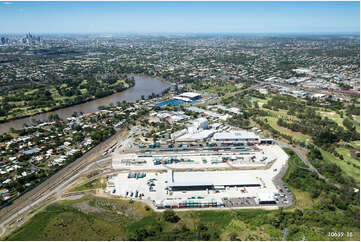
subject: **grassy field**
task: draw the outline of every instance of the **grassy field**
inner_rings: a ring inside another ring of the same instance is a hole
[[[278,119],[281,118],[285,120],[298,120],[295,116],[287,114],[287,110],[284,110],[280,109],[277,111],[272,110],[261,107],[268,102],[271,98],[271,97],[266,98],[268,99],[262,99],[255,97],[251,96],[251,98],[255,101],[257,101],[260,107],[260,109],[264,109],[266,111],[270,112],[272,116],[269,116],[265,117],[268,121],[268,122],[272,127],[280,132],[280,133],[291,136],[296,140],[300,140],[304,142],[307,140],[310,141],[311,137],[300,132],[295,132],[291,130],[284,127],[279,126],[277,123]]]
[[[226,85],[224,86],[212,86],[202,91],[216,93],[225,93],[234,92],[238,90],[238,88],[233,85]]]
[[[292,137],[296,140],[300,140],[304,141],[308,140],[310,141],[311,139],[312,138],[307,135],[305,135],[300,132],[295,132],[291,130],[284,127],[279,126],[277,123],[278,118],[274,117],[267,116],[268,123],[275,129],[279,131],[280,133],[291,136]]]
[[[341,118],[341,116],[335,112],[331,112],[319,111],[320,116],[324,118],[325,117],[326,117],[334,121],[339,125],[343,127],[344,127],[342,123],[343,122],[343,118]]]
[[[109,199],[91,196],[85,196],[79,199],[63,201],[50,205],[38,213],[27,222],[4,239],[9,240],[185,240],[282,240],[283,236],[282,226],[276,225],[279,217],[285,215],[280,215],[280,211],[274,211],[257,209],[200,211],[185,211],[176,213],[180,221],[170,222],[164,218],[164,213],[157,213],[143,203],[114,199]],[[309,240],[330,240],[324,228],[314,224],[310,227],[305,224],[295,230],[291,229],[287,240],[299,240],[304,236]],[[292,216],[296,209],[300,209],[307,213],[312,213],[311,208],[318,201],[311,199],[308,192],[302,191],[287,185],[295,195],[297,200],[296,206],[285,210],[284,213]],[[355,238],[340,238],[344,240],[358,239],[359,233],[352,228]],[[285,179],[291,174],[287,172]]]
[[[253,220],[254,217],[261,216],[266,216],[271,212],[262,210],[218,211],[203,211],[181,212],[177,213],[180,219],[178,223],[172,223],[165,220],[162,213],[157,213],[142,203],[102,198],[87,196],[78,200],[58,202],[47,207],[6,238],[6,240],[125,240],[132,239],[172,240],[177,239],[192,240],[196,239],[203,240],[215,239],[218,240],[222,239],[227,240],[233,238],[257,240],[274,239],[280,239],[282,234],[281,230],[277,230],[271,226],[258,226]],[[244,222],[239,219],[244,218]]]
[[[106,186],[106,184],[104,183],[102,183],[101,178],[96,178],[98,179],[94,179],[83,184],[79,185],[75,187],[70,190],[71,192],[75,192],[88,190],[92,190],[100,188],[105,188]]]
[[[358,160],[354,159],[351,155],[351,151],[349,149],[343,148],[336,148],[336,150],[340,155],[341,153],[344,159],[344,161],[351,163],[349,164],[354,164],[359,166],[360,164],[360,160]]]
[[[350,151],[345,148],[341,147],[336,149],[338,153],[343,155],[344,159],[343,161],[332,154],[324,150],[321,151],[325,160],[337,164],[342,169],[345,174],[352,177],[358,182],[360,181],[360,170],[359,168],[360,162],[351,157]],[[298,118],[291,115],[288,115],[286,110],[281,110],[276,111],[267,109],[264,109],[272,113],[272,117],[269,116],[265,117],[270,125],[281,133],[293,137],[296,141],[299,140],[307,143],[312,141],[311,137],[300,132],[295,132],[287,128],[277,125],[278,118],[293,120]],[[339,125],[343,128],[343,119],[340,115],[335,112],[331,112],[321,111],[318,108],[318,113],[323,117],[327,117],[335,121]],[[341,146],[344,145],[350,145],[356,149],[360,149],[359,141],[353,141],[355,142],[337,144]],[[258,101],[265,103],[265,100],[254,98]],[[360,116],[355,116],[356,119]],[[359,127],[356,128],[359,130]]]
[[[291,174],[294,169],[296,169],[295,166],[300,167],[307,168],[307,167],[298,156],[293,153],[290,149],[285,149],[286,152],[289,153],[290,157],[288,163],[289,167],[290,167],[287,171],[282,180],[285,182],[285,183],[290,189],[295,197],[296,201],[294,206],[297,208],[302,209],[311,209],[313,206],[317,201],[314,199],[312,199],[309,193],[296,188],[292,186],[292,185],[288,180],[292,179]]]
[[[129,202],[111,199],[112,200],[87,196],[75,201],[64,201],[53,204],[47,207],[42,211],[34,216],[29,222],[25,223],[22,227],[5,239],[10,240],[124,240],[127,238],[125,235],[126,228],[129,221],[137,221],[149,213],[145,209],[143,204],[139,203],[128,204]],[[121,214],[116,212],[116,210],[123,212]]]
[[[336,157],[332,154],[320,148],[319,148],[325,161],[337,164],[342,170],[345,174],[353,178],[358,184],[360,181],[360,169],[357,168],[352,165],[352,163],[348,164],[346,160],[342,160]]]
[[[349,145],[353,147],[354,148],[359,150],[360,148],[360,141],[354,141],[350,142],[339,142],[338,145],[341,146]]]

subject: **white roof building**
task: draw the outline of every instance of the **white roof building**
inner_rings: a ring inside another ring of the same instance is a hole
[[[234,107],[228,108],[222,105],[215,105],[211,106],[208,106],[208,108],[213,109],[220,109],[224,111],[230,112],[235,114],[239,114],[241,113],[239,108]]]
[[[183,135],[176,139],[176,141],[181,142],[190,142],[194,141],[205,140],[211,137],[212,137],[215,132],[214,130],[204,130],[197,132],[196,133],[193,129],[192,133],[188,133]]]
[[[321,98],[327,97],[326,96],[326,94],[318,93],[316,93],[311,96],[314,98],[318,98],[316,99]]]
[[[192,99],[193,98],[195,98],[201,95],[199,93],[189,92],[184,92],[186,93],[182,93],[180,96]]]
[[[177,96],[173,98],[175,99],[187,102],[192,101],[190,98],[180,96]]]
[[[181,130],[174,132],[176,133],[171,134],[171,138],[174,139],[176,139],[188,133],[187,129],[183,129]]]
[[[239,186],[260,186],[260,182],[255,176],[249,175],[245,175],[245,173],[241,171],[219,171],[185,172],[174,172],[168,169],[168,185],[174,189],[184,187],[201,187],[205,186],[209,187]]]
[[[244,130],[240,130],[242,131],[238,131],[224,132],[216,133],[213,138],[216,141],[254,141],[258,142],[259,140],[259,136],[251,132],[249,132]]]
[[[271,204],[276,203],[276,200],[274,194],[270,192],[261,192],[263,193],[258,193],[257,195],[257,199],[259,204]]]
[[[202,117],[197,119],[193,122],[194,126],[196,126],[198,128],[207,129],[208,127],[208,120],[205,118]]]

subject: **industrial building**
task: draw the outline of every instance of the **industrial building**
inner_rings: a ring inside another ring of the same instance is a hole
[[[227,142],[225,141],[238,142],[257,142],[257,144],[260,140],[259,136],[251,132],[245,131],[246,130],[241,130],[239,131],[223,132],[217,133],[213,136],[213,140],[216,141],[220,141]]]
[[[261,192],[263,193],[258,193],[257,198],[259,204],[276,204],[276,200],[274,194],[275,193],[267,192]]]
[[[214,135],[215,131],[213,130],[197,130],[193,128],[195,127],[189,127],[187,133],[181,136],[179,136],[176,139],[177,142],[191,142],[200,141],[204,141],[210,138]]]
[[[180,94],[181,95],[175,97],[174,99],[175,99],[188,102],[197,100],[202,98],[202,96],[200,94],[192,92],[187,92]]]
[[[245,176],[244,172],[236,171],[215,171],[193,172],[175,172],[168,169],[168,184],[169,188],[173,191],[186,190],[222,190],[226,187],[260,187],[261,185],[259,180],[254,176]]]
[[[260,145],[256,148],[249,147],[245,150],[229,152],[224,151],[220,153],[213,151],[189,152],[188,150],[171,152],[131,153],[113,153],[112,169],[121,170],[119,173],[111,175],[107,181],[107,193],[128,199],[140,199],[137,195],[141,194],[143,200],[152,201],[153,206],[159,209],[172,208],[176,209],[185,208],[212,208],[223,207],[227,208],[238,207],[264,207],[275,208],[291,204],[291,197],[278,187],[279,184],[275,183],[274,177],[278,175],[287,163],[288,155],[277,145]],[[245,167],[240,170],[223,170],[228,168]],[[252,169],[255,167],[263,167],[266,169]],[[246,167],[253,167],[247,171]]]
[[[200,118],[196,119],[193,123],[193,125],[199,129],[208,129],[208,120],[205,118]]]
[[[177,106],[186,103],[193,104],[199,102],[197,101],[203,97],[200,94],[191,92],[186,92],[176,96],[171,100],[167,100],[163,102],[156,104],[156,106],[160,107],[168,105]]]
[[[188,133],[188,130],[187,129],[183,129],[178,131],[177,131],[171,134],[171,139],[175,140],[184,135]]]
[[[212,137],[215,132],[215,130],[209,130],[208,124],[208,120],[205,118],[198,118],[191,123],[193,124],[185,129],[184,129],[171,134],[171,138],[179,142],[187,142],[200,141],[204,141]]]
[[[228,112],[235,114],[241,114],[240,109],[235,107],[228,108],[222,105],[212,105],[214,106],[209,106],[206,108],[213,110],[218,110],[218,109]]]
[[[223,115],[219,113],[218,113],[208,110],[196,107],[187,107],[186,110],[193,112],[204,114],[210,117],[216,118],[222,120],[226,120],[230,117],[232,117],[228,114]]]

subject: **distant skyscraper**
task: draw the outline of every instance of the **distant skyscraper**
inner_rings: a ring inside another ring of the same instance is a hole
[[[3,45],[7,42],[6,41],[5,37],[1,37],[0,43]]]
[[[33,37],[30,32],[27,34],[26,35],[27,40],[28,39],[32,39]]]

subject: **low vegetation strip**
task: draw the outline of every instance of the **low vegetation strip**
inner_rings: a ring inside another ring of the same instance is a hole
[[[106,185],[104,184],[106,183],[101,183],[101,179],[99,178],[97,178],[85,183],[75,187],[69,191],[73,192],[77,192],[81,191],[92,190],[100,188],[102,188],[104,189]]]

